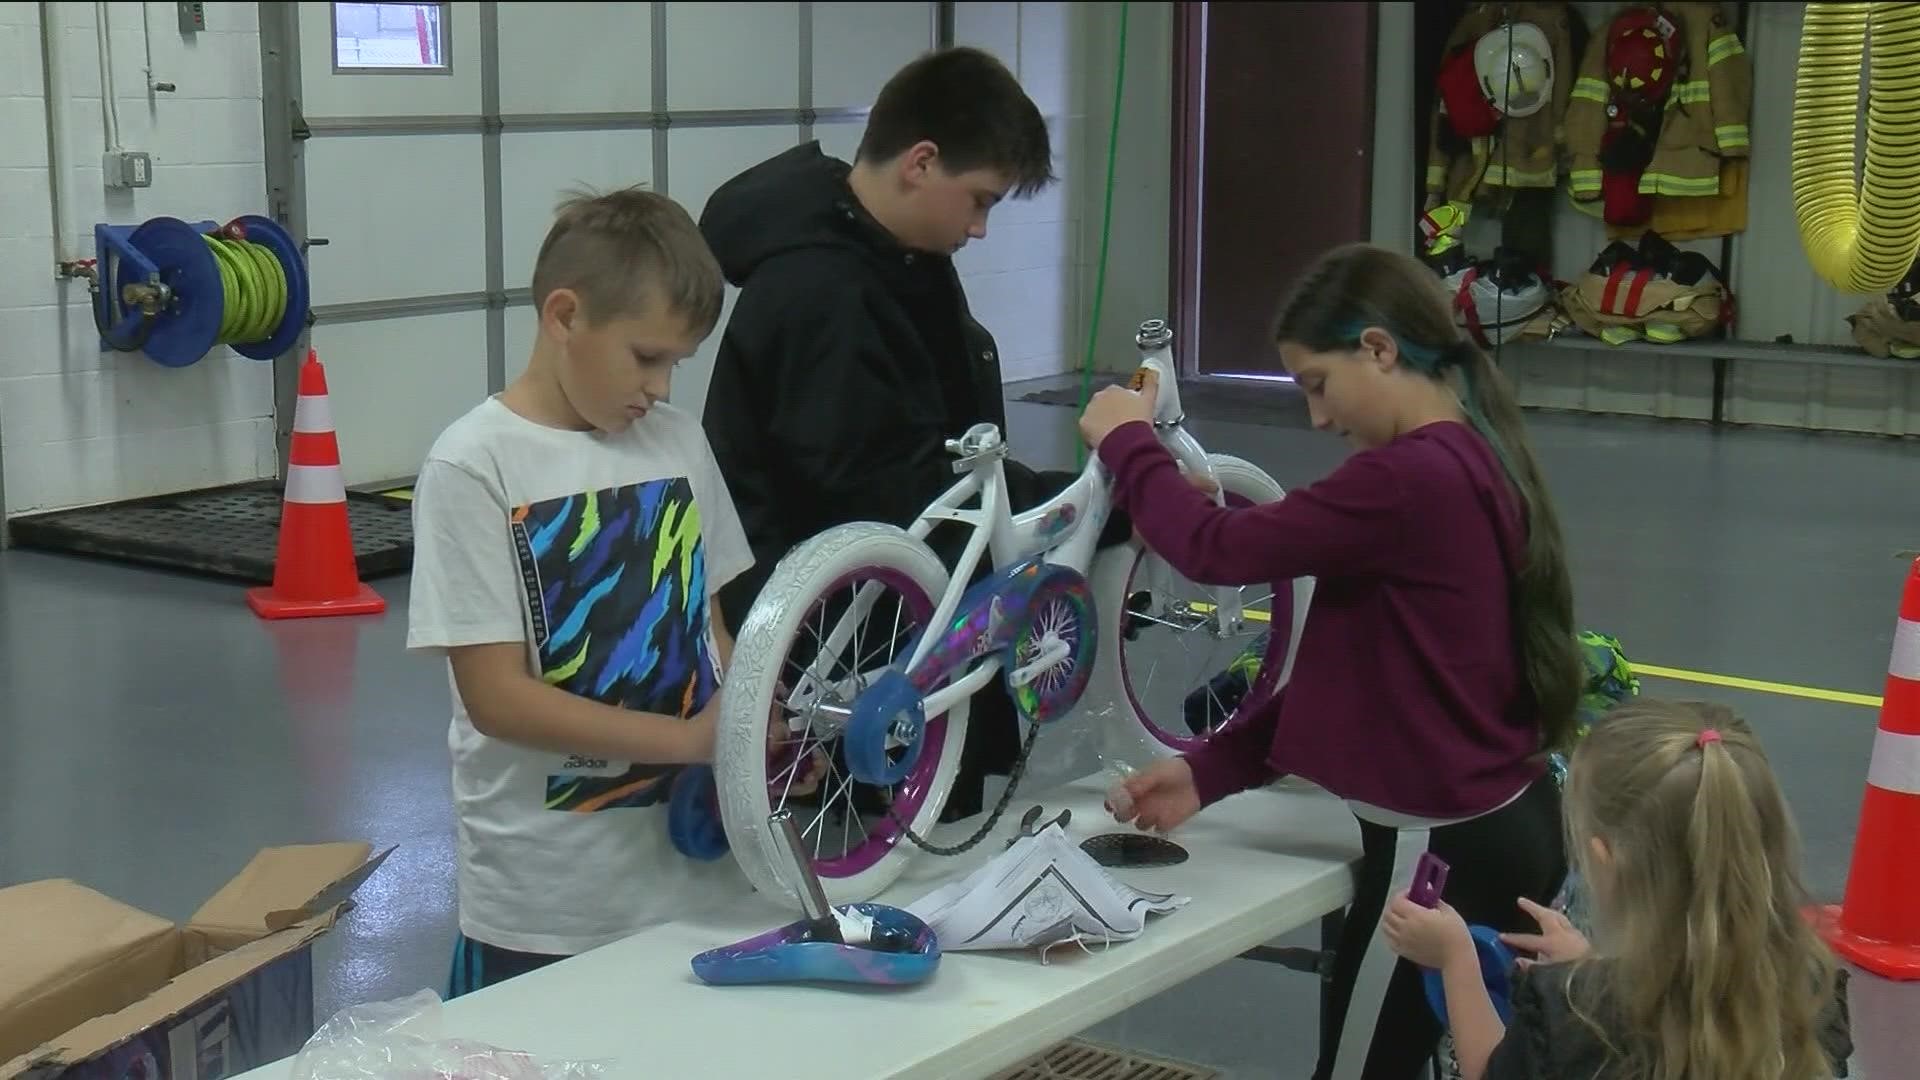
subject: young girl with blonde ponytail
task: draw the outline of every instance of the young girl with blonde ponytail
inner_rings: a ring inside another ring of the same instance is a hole
[[[1570,849],[1593,893],[1597,941],[1591,945],[1561,915],[1527,904],[1542,932],[1502,935],[1508,944],[1534,957],[1514,984],[1511,1026],[1503,1026],[1488,995],[1466,924],[1452,907],[1422,908],[1402,894],[1389,908],[1384,927],[1399,955],[1442,974],[1457,1055],[1464,1080],[1815,1080],[1835,1076],[1851,1052],[1834,963],[1802,915],[1807,905],[1795,827],[1765,754],[1747,726],[1723,706],[1640,699],[1614,708],[1572,755],[1565,797]]]

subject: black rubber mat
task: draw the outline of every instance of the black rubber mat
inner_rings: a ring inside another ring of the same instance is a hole
[[[268,481],[15,518],[9,525],[12,541],[22,547],[109,558],[157,567],[263,584],[271,581],[277,552],[282,504],[281,485]],[[411,567],[413,548],[410,500],[381,494],[349,491],[347,500],[358,571],[363,580],[405,572]]]
[[[1078,407],[1081,400],[1081,388],[1077,385],[1067,387],[1062,387],[1034,390],[1013,399],[1023,403],[1065,407]],[[1090,394],[1110,385],[1119,385],[1121,380],[1111,376],[1097,376],[1091,385]]]

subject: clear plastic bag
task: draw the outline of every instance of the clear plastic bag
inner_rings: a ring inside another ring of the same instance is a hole
[[[293,1080],[597,1080],[605,1071],[604,1062],[540,1061],[527,1054],[467,1040],[443,1038],[441,1027],[441,999],[432,991],[424,990],[404,998],[349,1007],[336,1014],[307,1042],[293,1063]]]
[[[1079,779],[1100,768],[1100,743],[1105,726],[1118,723],[1111,708],[1085,698],[1067,714],[1047,723],[1036,739],[1022,774],[1021,790],[1025,792],[1041,792]]]

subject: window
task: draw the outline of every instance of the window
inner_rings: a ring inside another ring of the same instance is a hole
[[[335,72],[447,72],[451,69],[448,41],[449,3],[332,3]]]

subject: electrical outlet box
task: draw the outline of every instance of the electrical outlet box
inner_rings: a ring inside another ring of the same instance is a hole
[[[178,2],[177,7],[180,31],[184,33],[192,33],[206,30],[205,5],[199,2]]]
[[[103,172],[107,188],[150,188],[152,181],[152,167],[150,155],[144,152],[121,151],[106,153],[103,158]]]

